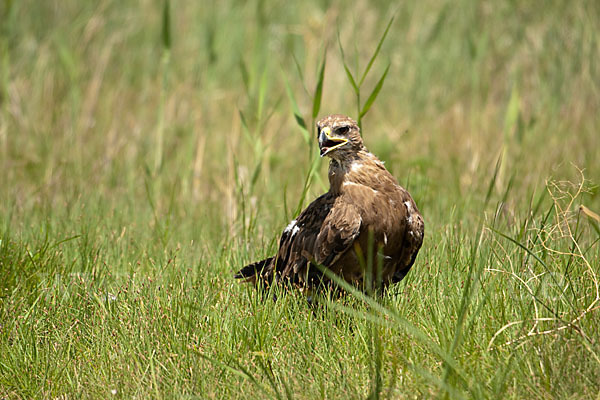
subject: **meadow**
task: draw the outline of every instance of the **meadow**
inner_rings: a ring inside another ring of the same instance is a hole
[[[405,2],[277,1],[156,1],[0,0],[0,398],[408,398],[495,399],[514,398],[600,399],[600,1],[409,1]],[[379,297],[353,292],[310,306],[300,292],[275,289],[277,302],[232,279],[239,267],[274,253],[280,232],[301,208],[327,189],[326,162],[318,157],[313,121],[331,112],[360,117],[365,143],[412,194],[426,221],[425,243],[412,270],[404,280]]]

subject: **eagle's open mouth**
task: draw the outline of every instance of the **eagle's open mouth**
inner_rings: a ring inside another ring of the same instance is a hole
[[[340,138],[338,140],[337,138],[333,139],[328,138],[320,144],[320,153],[321,157],[328,153],[330,151],[345,144],[348,140]]]
[[[320,133],[319,138],[320,156],[322,157],[335,149],[344,145],[348,142],[348,138],[330,136],[331,130],[325,127]]]

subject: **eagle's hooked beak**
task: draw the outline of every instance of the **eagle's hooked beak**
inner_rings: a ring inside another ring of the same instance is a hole
[[[319,138],[320,156],[322,157],[339,147],[345,145],[349,140],[346,138],[339,137],[335,137],[331,135],[331,130],[329,127],[325,127],[320,131]]]

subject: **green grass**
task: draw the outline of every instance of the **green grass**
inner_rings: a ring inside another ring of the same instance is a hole
[[[350,8],[343,2],[158,2],[2,0],[0,8],[0,397],[13,398],[524,398],[598,398],[600,391],[600,222],[579,206],[600,213],[600,134],[600,9],[598,1],[494,2],[360,2]],[[234,270],[275,251],[278,235],[297,209],[327,189],[326,165],[317,155],[313,126],[315,118],[334,112],[360,117],[366,144],[413,195],[426,220],[426,240],[413,269],[404,281],[376,300],[356,292],[311,308],[299,292],[279,292],[275,303],[232,279]]]

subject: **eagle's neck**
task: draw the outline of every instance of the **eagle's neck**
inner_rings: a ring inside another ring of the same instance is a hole
[[[336,195],[340,194],[345,181],[352,181],[353,175],[358,174],[361,169],[367,165],[381,163],[373,154],[364,149],[357,152],[343,154],[345,156],[338,158],[332,158],[329,167],[329,172],[330,192]]]

